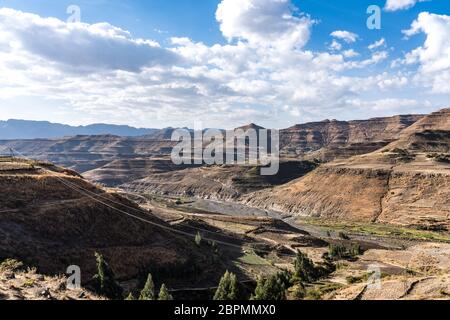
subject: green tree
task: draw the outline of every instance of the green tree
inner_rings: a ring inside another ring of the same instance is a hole
[[[347,248],[346,250],[345,246],[336,244],[330,244],[329,249],[329,257],[333,259],[333,260],[337,260],[345,258],[347,255]]]
[[[158,295],[158,300],[163,301],[169,300],[173,300],[173,298],[170,294],[165,284],[163,284],[160,289],[159,296]]]
[[[332,273],[336,271],[336,266],[333,261],[334,260],[330,257],[329,253],[324,253],[323,258],[323,262],[319,264],[319,268],[321,277],[325,277]]]
[[[308,256],[300,251],[298,251],[294,264],[294,278],[302,282],[312,282],[318,279],[320,276],[318,269],[315,266],[312,260],[308,258]]]
[[[155,300],[155,288],[151,273],[149,274],[146,281],[145,285],[140,294],[139,300]]]
[[[114,272],[101,254],[95,253],[96,260],[97,266],[97,273],[93,276],[94,287],[97,293],[111,299],[118,300],[123,298],[123,290],[116,280]]]
[[[221,279],[213,299],[216,300],[223,300],[221,301],[230,300],[238,300],[239,294],[239,283],[238,283],[236,275],[227,271],[226,271],[224,275]]]
[[[251,298],[251,300],[261,300],[265,301],[274,300],[286,300],[286,285],[284,282],[284,276],[280,273],[266,278],[260,277],[258,280],[254,295]]]
[[[363,250],[362,250],[360,245],[357,242],[356,244],[352,244],[351,248],[350,249],[349,253],[352,257],[356,257],[362,254]]]

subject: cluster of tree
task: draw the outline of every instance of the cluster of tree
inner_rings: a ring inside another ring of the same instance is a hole
[[[272,275],[267,278],[260,277],[258,280],[254,295],[252,295],[251,300],[286,300],[286,291],[290,286],[292,277],[288,271],[283,271],[276,274]]]
[[[286,271],[270,276],[267,278],[261,277],[258,279],[257,286],[253,295],[252,294],[250,300],[282,300],[286,298],[286,291],[289,286],[290,280],[290,274]],[[233,300],[240,300],[243,296],[241,286],[237,279],[236,275],[227,271],[221,279],[213,299],[216,300],[228,301]]]
[[[162,284],[158,296],[156,296],[155,290],[155,286],[152,275],[150,274],[149,274],[145,283],[144,287],[140,293],[139,300],[158,300],[162,301],[167,300],[173,300],[173,298],[170,294],[165,284]],[[135,300],[135,299],[131,292],[127,298],[127,300]]]
[[[342,245],[336,244],[330,244],[329,249],[328,256],[333,260],[347,259],[351,259],[356,257],[362,254],[362,250],[359,244],[354,244],[349,248],[346,247]]]
[[[286,270],[277,273],[266,277],[259,277],[256,288],[250,299],[253,300],[282,300],[286,299],[287,292],[288,288],[294,296],[299,299],[303,298],[305,294],[305,284],[313,282],[327,276],[336,270],[334,263],[326,253],[324,256],[324,262],[316,265],[306,254],[298,251],[294,263],[294,271],[290,272]],[[214,297],[215,300],[236,300],[240,295],[239,290],[240,286],[235,275],[227,271],[220,281],[219,286]]]
[[[308,256],[300,251],[298,251],[294,262],[294,271],[290,272],[285,270],[266,277],[259,277],[256,288],[250,299],[253,300],[282,300],[286,299],[286,292],[290,288],[296,298],[303,298],[305,291],[305,284],[313,282],[327,276],[336,270],[333,260],[334,258],[343,254],[343,249],[339,246],[330,246],[330,252],[324,255],[324,262],[316,265]],[[96,253],[97,269],[97,274],[94,276],[93,281],[96,292],[108,298],[118,300],[123,298],[123,290],[117,281],[113,271],[101,254]],[[213,299],[216,300],[240,300],[243,296],[241,286],[235,274],[227,271],[221,279]],[[162,284],[158,295],[156,295],[155,286],[152,275],[148,274],[145,284],[138,298],[140,300],[174,300],[164,283]],[[351,252],[355,253],[360,251],[359,246],[348,250],[344,248],[346,253]],[[136,300],[131,292],[126,299],[129,300]]]
[[[227,271],[221,279],[213,299],[216,300],[226,301],[227,300],[238,300],[240,292],[240,285],[235,274],[234,274]]]
[[[123,289],[117,281],[114,273],[112,269],[101,254],[95,253],[97,265],[97,272],[93,278],[93,285],[94,289],[97,293],[110,299],[117,300],[123,299]],[[139,296],[139,300],[173,300],[173,299],[164,283],[162,284],[158,296],[155,295],[155,287],[151,273],[149,274],[146,283]],[[131,292],[125,300],[136,300]]]

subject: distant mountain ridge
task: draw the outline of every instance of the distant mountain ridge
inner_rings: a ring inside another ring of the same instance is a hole
[[[148,173],[165,168],[163,171],[172,167],[164,164],[170,161],[170,155],[177,142],[170,141],[175,128],[155,129],[138,129],[125,126],[103,125],[92,125],[84,127],[74,127],[43,122],[35,122],[11,120],[6,122],[0,122],[0,154],[10,154],[12,149],[25,156],[35,159],[48,161],[84,173],[88,172],[91,179],[98,181],[122,181],[122,177],[145,178]],[[289,159],[330,161],[339,158],[346,158],[375,151],[398,139],[400,132],[422,118],[422,115],[400,115],[400,116],[354,121],[326,121],[302,124],[289,128],[280,130],[280,157]],[[252,123],[236,129],[262,129],[262,127]],[[141,172],[142,176],[136,177],[136,172]],[[15,135],[23,138],[12,139]],[[192,133],[192,129],[183,128]]]
[[[151,135],[160,130],[156,129],[142,128],[137,128],[125,125],[95,124],[84,126],[73,126],[49,122],[47,121],[40,121],[18,120],[12,119],[5,121],[0,121],[0,139],[6,140],[19,139],[49,139],[60,138],[68,136],[87,135],[105,135],[128,136],[136,136]]]

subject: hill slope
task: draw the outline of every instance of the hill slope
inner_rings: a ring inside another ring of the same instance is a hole
[[[234,200],[246,193],[286,183],[294,179],[302,176],[315,169],[317,164],[309,161],[282,161],[280,164],[280,169],[277,175],[271,176],[262,176],[260,173],[260,167],[252,166],[236,166],[224,165],[206,166],[198,168],[190,168],[169,172],[155,172],[147,177],[127,183],[121,186],[126,189],[130,189],[135,192],[175,196],[185,196],[221,200]]]
[[[434,229],[450,230],[450,165],[447,161],[448,157],[448,142],[444,139],[435,139],[438,133],[440,137],[448,137],[450,130],[450,109],[445,109],[426,117],[400,134],[399,139],[378,151],[366,155],[358,156],[345,160],[332,162],[322,166],[308,175],[285,185],[269,190],[265,190],[248,195],[242,200],[247,204],[254,206],[277,210],[297,215],[336,218],[357,221],[387,223]]]
[[[317,158],[323,160],[328,161],[338,158],[347,158],[351,156],[372,152],[382,147],[399,138],[400,132],[413,124],[423,117],[422,115],[401,115],[392,117],[376,118],[365,120],[347,121],[325,120],[327,121],[309,123],[297,125],[280,131],[281,153],[287,156],[299,156],[308,159]]]
[[[38,267],[39,271],[48,274],[63,274],[69,265],[77,265],[81,267],[83,279],[89,279],[95,271],[94,251],[101,252],[108,260],[121,280],[134,279],[150,267],[169,268],[175,265],[179,267],[185,265],[192,266],[197,263],[202,264],[204,272],[208,273],[210,262],[208,256],[196,247],[192,239],[172,232],[168,225],[154,216],[149,212],[142,210],[133,203],[112,192],[108,192],[89,183],[74,172],[48,164],[15,159],[3,158],[0,161],[0,186],[4,195],[0,198],[0,261],[9,258],[19,259],[29,265]]]

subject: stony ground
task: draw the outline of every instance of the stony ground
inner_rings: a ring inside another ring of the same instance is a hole
[[[15,263],[6,267],[3,263],[0,267],[0,300],[101,300],[102,298],[82,289],[76,289],[72,290],[67,288],[67,280],[65,276],[55,277],[51,277],[39,274],[33,269],[20,267],[20,263]]]
[[[347,279],[349,275],[362,279],[358,283],[346,284],[344,288],[328,295],[328,299],[346,300],[350,299],[371,300],[421,300],[450,299],[450,244],[425,243],[413,246],[405,250],[369,250],[354,263],[334,273],[334,280],[338,281],[339,277]],[[377,266],[380,271],[380,283],[371,273]]]

